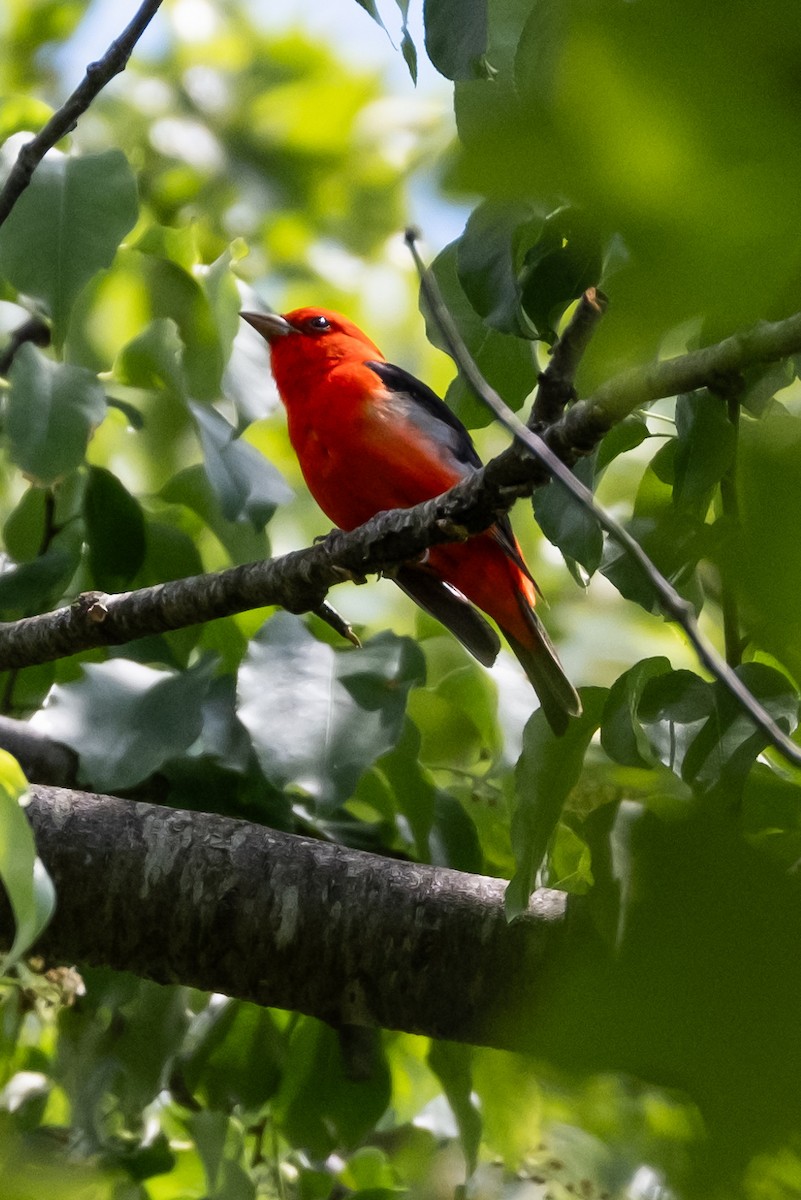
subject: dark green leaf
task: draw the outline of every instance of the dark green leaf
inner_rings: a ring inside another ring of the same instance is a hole
[[[277,469],[254,447],[236,436],[234,429],[216,409],[190,403],[190,409],[195,419],[203,446],[206,472],[219,504],[223,517],[228,521],[249,520],[255,530],[263,529],[278,505],[292,498],[292,492]]]
[[[313,638],[298,618],[281,612],[266,623],[251,643],[239,672],[239,718],[249,731],[264,774],[278,786],[297,786],[309,794],[325,809],[332,810],[349,798],[364,770],[395,745],[402,732],[408,690],[424,678],[424,663],[421,651],[412,641],[383,633],[356,651],[337,651]]]
[[[0,610],[6,619],[45,610],[59,599],[77,569],[80,559],[80,548],[74,537],[62,536],[52,542],[45,553],[30,561],[9,569],[0,574]]]
[[[757,756],[769,742],[766,736],[756,728],[739,704],[723,685],[716,681],[712,688],[713,711],[688,748],[682,764],[682,777],[697,788],[706,791],[723,787],[729,804],[741,793],[745,780]],[[786,733],[791,733],[798,724],[799,694],[783,673],[762,663],[750,662],[737,668],[737,673],[745,685]]]
[[[8,402],[6,431],[8,435],[12,460],[27,476],[41,484],[52,484],[77,468],[83,461],[89,439],[94,428],[102,421],[106,411],[105,393],[96,376],[83,368],[51,361],[30,344],[24,344],[17,353],[10,374],[11,386]]]
[[[473,1099],[472,1064],[473,1047],[444,1041],[432,1041],[428,1057],[428,1064],[442,1084],[447,1099],[458,1125],[460,1140],[466,1164],[468,1178],[475,1171],[482,1131],[482,1121],[480,1112]]]
[[[599,688],[584,688],[581,692],[584,711],[581,717],[570,722],[567,732],[560,737],[553,734],[540,708],[533,715],[525,727],[522,753],[517,765],[515,776],[518,801],[512,824],[512,840],[517,870],[506,891],[506,911],[510,919],[526,908],[553,833],[567,797],[580,776],[587,747],[600,722],[607,692]]]
[[[702,392],[678,397],[676,408],[677,442],[674,467],[674,503],[678,508],[696,511],[702,518],[708,508],[713,491],[734,460],[736,437],[736,430],[727,417],[725,400],[708,392]]]
[[[95,585],[102,590],[111,592],[120,590],[130,583],[139,570],[144,560],[146,550],[144,517],[140,506],[118,479],[107,469],[91,466],[84,496],[84,511],[90,563]]]
[[[535,490],[532,499],[534,517],[543,533],[565,556],[579,563],[591,576],[599,566],[602,558],[604,542],[602,531],[596,519],[556,481]],[[588,487],[592,487],[594,475],[594,461],[592,456],[578,461],[573,469],[574,475]]]
[[[611,759],[626,766],[645,767],[653,763],[654,757],[649,741],[638,719],[638,707],[644,688],[652,678],[669,673],[671,669],[670,661],[662,656],[643,660],[619,677],[610,689],[603,715],[601,729],[601,744]]]
[[[630,416],[617,424],[604,436],[598,448],[595,461],[597,475],[601,474],[611,462],[620,455],[634,449],[650,436],[646,423],[639,416]]]
[[[458,243],[453,243],[437,256],[432,267],[446,304],[470,352],[486,379],[513,409],[518,409],[536,385],[537,371],[531,344],[523,339],[502,334],[487,327],[478,316],[459,283],[456,261]],[[495,419],[492,411],[477,399],[458,375],[447,390],[446,401],[468,428],[482,427]],[[438,326],[426,308],[425,302],[421,301],[429,340],[441,349],[447,350]]]
[[[570,302],[580,297],[586,288],[599,283],[602,269],[603,249],[599,233],[587,214],[573,208],[564,207],[551,214],[544,223],[540,237],[526,252],[520,279],[522,306],[538,335],[552,341],[555,337],[555,327],[559,317]]]
[[[41,298],[48,305],[53,321],[53,339],[58,347],[64,342],[73,301],[90,278],[110,264],[122,238],[136,223],[138,207],[136,181],[123,152],[115,149],[96,154],[76,157],[48,157],[40,165],[0,231],[0,271],[21,292]]]
[[[237,1105],[251,1112],[257,1112],[274,1093],[281,1079],[281,1065],[284,1054],[283,1040],[269,1011],[261,1007],[234,999],[215,999],[194,1019],[177,1065],[184,1082],[194,1096],[210,1108],[228,1110]]]
[[[102,791],[131,787],[149,776],[170,758],[186,751],[202,731],[202,705],[211,679],[213,664],[209,659],[182,673],[167,673],[128,660],[118,659],[103,663],[85,664],[82,677],[74,682],[56,686],[50,694],[48,706],[37,714],[33,724],[51,737],[70,746],[79,754],[81,779]]]
[[[524,337],[529,331],[521,318],[517,244],[521,236],[521,227],[525,227],[527,237],[533,241],[537,234],[531,229],[541,229],[543,222],[531,204],[487,201],[473,211],[457,244],[457,269],[459,282],[474,309],[490,327],[502,333]]]
[[[696,735],[712,714],[714,702],[712,686],[689,671],[682,670],[658,674],[649,679],[642,691],[638,711],[640,724],[646,735],[653,751],[664,765],[677,774],[682,775],[685,756]]]
[[[282,1131],[292,1144],[305,1146],[313,1157],[323,1159],[336,1147],[352,1148],[360,1143],[385,1111],[391,1095],[390,1076],[379,1033],[373,1030],[362,1030],[367,1043],[356,1073],[350,1068],[343,1055],[344,1044],[331,1027],[309,1018],[302,1018],[292,1038],[288,1051],[288,1067],[275,1103],[276,1119]]]
[[[427,52],[436,69],[447,78],[454,80],[475,78],[478,73],[479,61],[486,51],[487,43],[487,0],[424,0],[425,42]]]

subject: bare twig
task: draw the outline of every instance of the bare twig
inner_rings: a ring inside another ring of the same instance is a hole
[[[420,274],[421,286],[432,314],[460,371],[478,397],[491,408],[498,418],[546,469],[550,477],[557,480],[586,511],[590,512],[608,534],[638,565],[658,596],[664,612],[681,626],[702,664],[734,697],[769,743],[791,763],[801,767],[801,751],[745,686],[732,667],[721,658],[700,632],[692,607],[659,571],[641,547],[621,525],[596,503],[590,490],[583,485],[540,436],[527,428],[483,378],[445,306],[434,277],[424,265],[417,249],[414,231],[407,231],[407,241]],[[687,357],[707,362],[711,374],[712,350],[722,351],[723,371],[736,371],[743,363],[730,361],[739,357],[743,345],[754,344],[754,334],[743,334]],[[686,359],[672,360],[673,370],[662,375],[684,383],[665,394],[698,389],[686,367]],[[639,403],[640,390],[631,386],[633,379],[630,373],[623,377],[628,395],[637,390]],[[801,334],[800,316],[789,320]]]
[[[36,168],[48,150],[75,127],[79,118],[99,93],[114,76],[124,70],[134,47],[160,6],[162,0],[144,0],[131,22],[119,37],[113,41],[101,59],[89,64],[83,80],[37,135],[22,147],[5,183],[0,193],[0,226],[6,220],[18,199],[30,182]]]
[[[592,286],[583,293],[567,325],[553,348],[549,362],[539,379],[537,393],[533,408],[531,427],[538,432],[560,418],[567,403],[578,399],[574,387],[574,379],[582,356],[592,336],[608,305],[608,298],[599,290]]]

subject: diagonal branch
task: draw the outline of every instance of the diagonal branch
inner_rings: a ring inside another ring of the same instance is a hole
[[[88,65],[84,79],[36,136],[22,147],[3,187],[0,191],[0,226],[6,220],[20,196],[29,184],[36,168],[46,154],[58,141],[75,128],[78,120],[98,94],[115,75],[123,71],[137,42],[160,6],[162,0],[145,0],[121,36],[112,42],[102,58]]]
[[[700,662],[724,686],[772,746],[790,763],[801,767],[801,751],[741,681],[735,671],[701,634],[692,606],[674,588],[631,535],[607,511],[597,504],[592,493],[574,474],[543,437],[526,427],[482,376],[445,305],[433,274],[425,267],[417,249],[414,231],[408,230],[406,238],[420,275],[421,286],[431,311],[464,378],[476,394],[546,470],[550,478],[557,480],[581,507],[591,514],[614,542],[637,563],[658,597],[664,612],[682,627]],[[780,344],[785,336],[790,354],[795,333],[801,334],[801,315],[787,321],[788,330],[778,331],[777,327],[764,325],[687,356],[620,377],[620,391],[610,393],[610,384],[605,387],[606,400],[596,397],[584,406],[596,419],[614,414],[610,423],[641,403],[642,387],[656,389],[650,399],[698,389],[697,377],[688,362],[692,358],[694,367],[704,369],[708,378],[738,371],[746,364],[742,355],[750,349],[753,356],[745,361],[759,361],[759,348],[766,330],[772,330]],[[658,390],[667,385],[669,392]]]

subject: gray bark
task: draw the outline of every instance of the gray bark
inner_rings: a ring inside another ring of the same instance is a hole
[[[122,968],[163,983],[184,983],[265,1004],[308,1013],[335,1024],[375,1025],[464,1041],[510,1044],[509,1000],[524,1004],[530,1021],[545,1002],[541,969],[565,936],[566,896],[551,890],[538,891],[525,917],[509,926],[503,913],[503,881],[390,859],[276,831],[242,821],[51,787],[33,787],[29,812],[42,858],[59,892],[57,913],[37,948],[49,958]]]

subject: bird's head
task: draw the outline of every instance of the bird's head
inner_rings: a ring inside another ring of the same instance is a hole
[[[342,360],[363,362],[369,360],[382,361],[384,356],[375,344],[351,321],[339,313],[320,308],[303,307],[283,315],[242,312],[241,317],[262,335],[269,344],[274,376],[281,392],[285,380],[294,379],[327,370]]]

